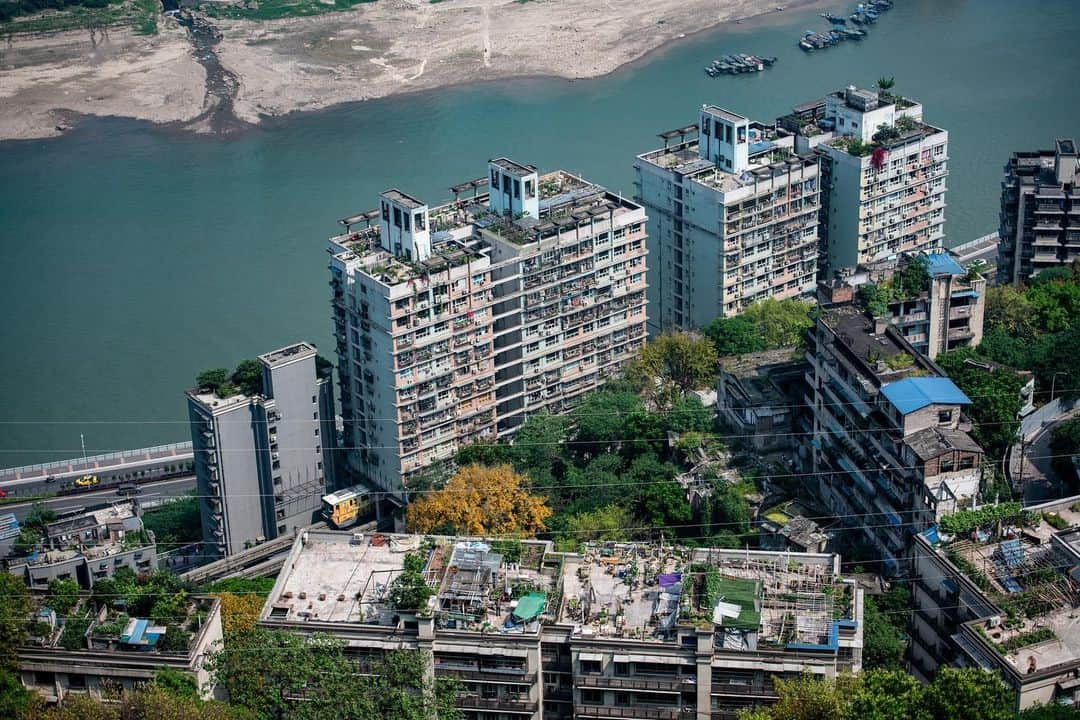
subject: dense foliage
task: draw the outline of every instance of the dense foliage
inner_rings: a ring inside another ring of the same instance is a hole
[[[910,259],[891,279],[877,283],[867,283],[859,287],[857,297],[860,304],[876,317],[889,316],[888,303],[917,297],[929,290],[930,280],[928,269],[928,259],[923,254]]]
[[[728,318],[718,318],[703,329],[704,334],[713,344],[719,356],[737,355],[790,346],[803,346],[806,333],[813,325],[814,305],[796,299],[778,300],[774,298],[768,298],[751,304],[742,314]]]
[[[0,0],[0,23],[7,22],[16,17],[27,15],[46,10],[60,10],[72,8],[104,8],[111,4],[117,4],[123,0]]]
[[[144,512],[142,519],[145,529],[154,533],[156,543],[162,551],[198,541],[202,539],[200,512],[197,499],[193,497],[186,497]]]
[[[385,718],[404,720],[460,720],[461,714],[453,704],[459,683],[437,678],[433,687],[426,677],[426,663],[421,653],[413,651],[392,652],[372,662],[368,671],[361,675],[354,659],[346,655],[343,641],[319,634],[307,637],[284,632],[255,630],[227,635],[225,647],[212,655],[209,666],[213,679],[227,689],[232,703],[249,711],[256,720],[321,720],[326,717],[347,720],[381,720]]]
[[[863,663],[865,669],[879,669],[903,670],[903,657],[907,647],[906,626],[910,601],[910,592],[906,587],[898,586],[878,597],[866,595],[864,601],[864,640]]]
[[[1001,459],[1010,445],[1015,441],[1019,427],[1018,414],[1021,408],[1020,391],[1027,381],[1009,368],[988,369],[965,362],[969,359],[978,360],[977,352],[971,348],[964,347],[940,355],[936,361],[973,402],[966,410],[973,423],[972,436],[983,449],[992,463]]]
[[[779,701],[774,705],[740,713],[740,720],[959,720],[1007,720],[1015,717],[1012,694],[997,676],[978,668],[959,669],[946,667],[939,670],[932,683],[921,685],[912,675],[900,670],[870,670],[857,676],[844,676],[834,679],[817,677],[807,674],[796,680],[776,680]]]
[[[258,360],[248,359],[240,362],[231,374],[226,368],[214,368],[203,371],[196,378],[196,385],[201,391],[213,392],[223,398],[239,393],[250,395],[260,394],[264,393],[262,365]]]
[[[712,343],[697,335],[679,332],[663,334],[643,347],[638,357],[627,365],[626,375],[649,400],[651,404],[664,409],[669,408],[688,391],[712,388],[717,374],[717,355]]]
[[[1063,477],[1072,477],[1075,472],[1073,468],[1073,457],[1080,454],[1080,418],[1075,418],[1060,424],[1053,429],[1049,446],[1052,454],[1054,466]]]
[[[943,516],[940,521],[940,526],[943,531],[951,535],[961,535],[969,532],[977,527],[984,526],[999,520],[1005,520],[1019,517],[1022,509],[1021,502],[1005,502],[994,506],[984,506],[974,510],[963,510],[953,514]]]
[[[545,521],[552,513],[542,497],[528,493],[528,479],[517,473],[508,465],[485,466],[472,464],[463,467],[455,474],[443,489],[422,495],[408,506],[406,515],[408,528],[413,532],[470,535],[534,535],[545,528]]]

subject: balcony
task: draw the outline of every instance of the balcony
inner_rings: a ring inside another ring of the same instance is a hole
[[[535,713],[539,707],[539,702],[522,699],[500,698],[485,698],[473,695],[459,695],[456,701],[457,707],[465,709],[488,710],[529,714]]]
[[[768,683],[751,685],[745,684],[735,684],[714,682],[711,686],[711,693],[715,695],[750,696],[757,697],[778,698],[774,685]]]
[[[584,688],[601,688],[664,692],[681,692],[685,684],[693,686],[696,682],[696,678],[689,676],[680,676],[669,679],[644,679],[640,678],[582,675],[575,679],[576,686]]]
[[[575,706],[575,715],[579,718],[617,718],[629,720],[681,720],[685,718],[692,718],[696,716],[696,708],[690,707],[679,709],[660,706],[625,706],[621,707],[597,706],[580,704]]]

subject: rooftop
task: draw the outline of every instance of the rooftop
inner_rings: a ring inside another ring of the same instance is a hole
[[[837,580],[837,556],[778,552],[707,550],[638,543],[587,544],[582,553],[559,554],[545,541],[504,542],[438,537],[310,531],[298,540],[263,611],[263,620],[300,622],[313,621],[395,627],[397,618],[387,599],[394,580],[404,572],[406,555],[415,554],[423,559],[423,577],[436,594],[420,614],[433,616],[437,628],[508,635],[537,632],[541,624],[564,624],[581,637],[623,637],[662,642],[673,640],[673,626],[691,624],[754,633],[754,643],[784,647],[789,643],[829,645],[837,618],[851,618],[853,596],[847,583]],[[735,646],[749,640],[726,639]]]
[[[750,145],[749,166],[747,170],[736,173],[717,168],[710,160],[700,157],[698,150],[699,146],[697,138],[639,155],[639,159],[661,169],[675,171],[696,182],[720,192],[730,192],[778,177],[784,177],[793,170],[816,165],[817,161],[814,157],[796,155],[790,147],[790,136],[787,142],[780,142],[774,130],[755,122],[749,129]]]
[[[969,622],[968,626],[985,638],[1003,659],[1019,674],[1027,674],[1033,662],[1036,672],[1058,665],[1080,663],[1080,570],[1071,541],[1080,529],[1080,514],[1071,498],[1043,510],[1028,508],[1023,513],[1001,518],[1000,534],[995,521],[985,523],[962,535],[944,537],[939,549],[973,581],[1001,611],[997,621],[986,618]]]
[[[945,453],[957,450],[966,452],[983,453],[982,449],[965,431],[943,427],[929,427],[916,432],[908,436],[905,441],[915,454],[924,461],[932,459]]]
[[[909,376],[940,374],[936,367],[909,346],[891,324],[882,321],[880,330],[876,322],[854,304],[847,303],[824,307],[821,316],[822,322],[833,331],[842,342],[842,348],[868,366],[881,383],[895,382]]]
[[[953,276],[967,274],[964,269],[953,257],[948,251],[942,251],[927,254],[927,270],[931,276],[948,275]]]
[[[306,358],[315,354],[316,350],[315,346],[306,342],[300,342],[260,355],[259,358],[269,366],[274,367],[302,358]]]
[[[952,405],[971,405],[970,399],[947,377],[909,377],[884,385],[880,391],[904,416],[933,404]]]

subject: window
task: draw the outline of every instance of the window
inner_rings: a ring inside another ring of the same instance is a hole
[[[953,410],[946,410],[944,411],[939,411],[938,416],[938,420],[939,424],[946,424],[951,423],[953,415]]]
[[[940,472],[944,473],[947,472],[952,472],[955,468],[955,464],[953,459],[949,458],[950,459],[942,459],[940,462]]]
[[[405,231],[410,231],[410,216],[407,212],[403,216],[403,226]]]
[[[604,703],[604,693],[602,690],[590,689],[583,689],[581,692],[583,703],[597,705]]]
[[[402,216],[401,212],[399,208],[393,208],[393,225],[401,229],[402,225]]]
[[[389,208],[388,204],[384,202],[382,205],[382,217],[384,221],[389,221]]]
[[[613,665],[614,671],[615,676],[629,676],[629,663],[625,662],[615,662]]]
[[[87,686],[87,679],[85,675],[77,674],[68,674],[68,688],[74,690],[84,690]]]
[[[581,672],[584,674],[600,674],[602,671],[601,661],[597,660],[580,660]]]

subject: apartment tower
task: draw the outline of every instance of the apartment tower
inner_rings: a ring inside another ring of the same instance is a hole
[[[1046,269],[1069,264],[1080,257],[1080,189],[1077,185],[1077,177],[1080,172],[1076,142],[1071,139],[1057,139],[1053,151],[1015,152],[1005,167],[1005,176],[1002,183],[998,268],[999,283],[1018,283],[1026,281]]]
[[[259,356],[263,373],[261,394],[232,393],[224,397],[203,387],[187,391],[197,482],[206,552],[224,557],[250,546],[292,532],[316,522],[322,496],[326,491],[326,468],[332,461],[335,434],[332,383],[328,365],[317,363],[315,346],[302,342]]]
[[[854,267],[903,253],[934,250],[943,246],[948,133],[923,121],[923,105],[900,96],[848,86],[817,101],[796,107],[791,114],[778,119],[778,127],[797,134],[795,149],[800,152],[816,151],[821,160],[823,194],[820,226],[821,248],[819,267],[823,279],[830,279],[839,268]]]
[[[820,204],[819,171],[817,157],[795,155],[793,135],[708,104],[700,109],[698,124],[660,134],[665,147],[638,156],[635,166],[638,198],[649,214],[650,275],[649,286],[649,329],[652,334],[672,329],[702,327],[717,318],[736,315],[757,299],[813,296],[817,270],[817,227]]]
[[[403,498],[410,475],[451,456],[466,443],[509,436],[531,412],[565,412],[586,392],[615,374],[645,342],[645,212],[640,206],[566,171],[539,174],[535,168],[500,157],[489,162],[486,176],[451,187],[455,200],[435,207],[394,188],[380,194],[378,209],[342,220],[346,232],[329,240],[331,285],[345,436],[352,478]]]

